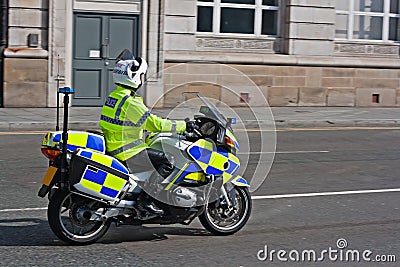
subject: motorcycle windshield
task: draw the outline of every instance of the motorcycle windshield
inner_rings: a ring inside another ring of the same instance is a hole
[[[205,106],[200,107],[200,111],[199,112],[206,116],[214,119],[218,121],[223,125],[227,125],[227,120],[217,108],[205,97],[200,93],[198,92],[185,92],[185,94],[192,94],[196,96],[201,100],[204,105]]]

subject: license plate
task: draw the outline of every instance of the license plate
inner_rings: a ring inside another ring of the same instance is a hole
[[[58,169],[59,168],[53,167],[55,166],[50,166],[47,171],[47,172],[44,177],[42,181],[42,184],[48,186],[49,186],[56,173]]]

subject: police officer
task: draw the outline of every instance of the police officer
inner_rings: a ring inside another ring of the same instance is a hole
[[[140,57],[134,58],[133,54],[128,50],[124,50],[117,58],[116,66],[113,71],[113,80],[117,87],[108,97],[102,109],[100,123],[100,127],[105,136],[107,152],[114,157],[125,163],[135,173],[151,170],[154,166],[160,175],[165,177],[169,175],[173,167],[163,152],[149,148],[142,140],[144,131],[145,130],[152,132],[170,132],[182,133],[186,130],[186,125],[185,121],[176,121],[161,118],[151,113],[145,105],[141,96],[136,93],[143,83],[142,80],[147,70],[148,66],[146,61]],[[149,205],[150,210],[156,213],[162,212],[152,205]]]

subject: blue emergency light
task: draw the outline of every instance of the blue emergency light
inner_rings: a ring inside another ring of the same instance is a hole
[[[228,118],[228,123],[232,125],[237,123],[237,122],[236,118]]]
[[[74,92],[75,92],[73,88],[67,87],[62,87],[64,88],[59,88],[58,91],[58,93],[69,94],[74,94]]]

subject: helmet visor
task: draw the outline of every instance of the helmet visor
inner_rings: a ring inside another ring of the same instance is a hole
[[[134,59],[134,56],[130,50],[126,49],[124,49],[124,50],[120,52],[120,53],[116,58],[116,62],[123,60],[130,60]]]

